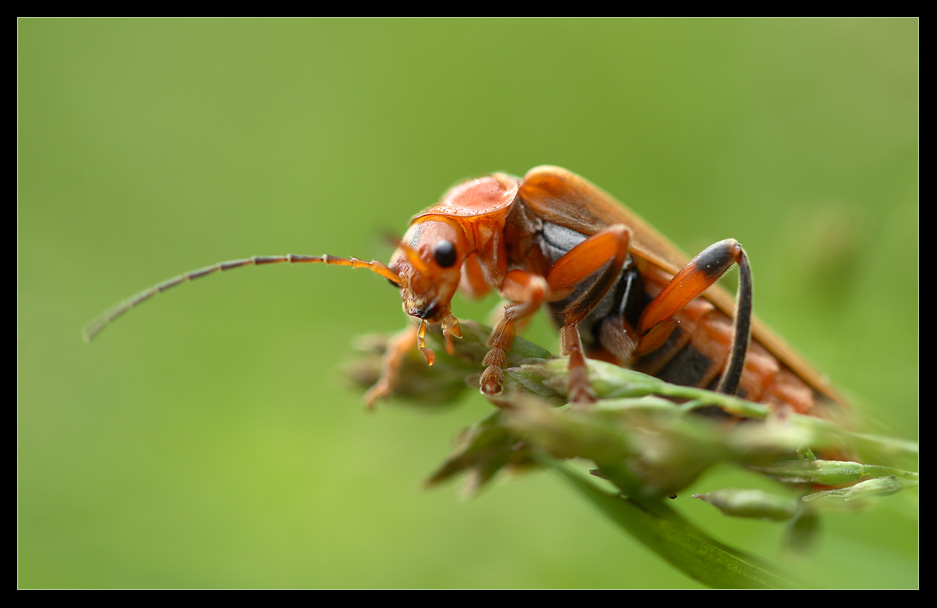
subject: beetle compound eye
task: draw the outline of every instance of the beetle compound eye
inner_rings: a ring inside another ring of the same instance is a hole
[[[433,254],[435,262],[441,267],[446,268],[453,266],[457,260],[457,256],[455,248],[452,242],[446,240],[442,240],[435,245],[433,249]]]

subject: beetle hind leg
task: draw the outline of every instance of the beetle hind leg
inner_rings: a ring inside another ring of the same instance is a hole
[[[712,245],[699,254],[672,278],[664,288],[646,307],[639,320],[637,330],[641,340],[638,349],[644,351],[653,350],[661,345],[671,333],[676,323],[673,317],[720,278],[734,264],[739,265],[739,282],[733,326],[733,332],[727,357],[716,390],[728,394],[735,394],[739,386],[751,338],[752,308],[752,276],[747,256],[739,243],[733,239],[726,239]]]

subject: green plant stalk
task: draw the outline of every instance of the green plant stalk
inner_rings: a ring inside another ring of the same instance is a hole
[[[731,548],[715,540],[684,519],[661,500],[641,502],[605,492],[566,466],[546,456],[539,459],[562,477],[591,503],[622,529],[670,564],[698,582],[713,588],[736,589],[777,589],[809,586],[756,557]]]
[[[885,496],[917,483],[917,474],[878,464],[817,459],[813,450],[845,446],[876,455],[866,463],[894,458],[916,462],[918,452],[916,443],[856,433],[828,420],[786,412],[777,416],[767,406],[703,389],[668,384],[659,379],[599,361],[588,360],[590,382],[600,398],[591,408],[557,407],[565,404],[567,362],[518,337],[509,355],[504,391],[491,400],[499,409],[464,432],[456,449],[426,482],[432,486],[464,474],[470,494],[479,491],[502,470],[545,467],[555,471],[622,529],[690,578],[714,588],[784,588],[817,586],[797,580],[764,560],[721,544],[678,514],[665,497],[680,492],[714,464],[727,463],[753,470],[788,485],[802,497],[792,500],[788,521],[796,544],[808,544],[815,526],[816,506]],[[413,352],[402,368],[398,394],[412,400],[414,395],[427,405],[445,406],[452,403],[456,394],[476,386],[481,361],[487,351],[488,328],[465,320],[462,340],[456,342],[453,356],[447,356],[437,335],[429,334],[426,340],[441,354],[431,369]],[[594,462],[596,474],[615,485],[619,492],[611,494],[562,463],[568,458]],[[376,380],[381,348],[371,348],[351,376],[365,386]],[[753,423],[725,426],[695,413],[697,409],[714,407]],[[859,482],[847,488],[803,494],[812,484]],[[756,500],[756,515],[764,516],[766,496]],[[751,517],[751,504],[745,502],[742,516]],[[784,521],[775,508],[771,520]]]

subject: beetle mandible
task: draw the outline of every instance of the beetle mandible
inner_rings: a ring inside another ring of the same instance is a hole
[[[303,255],[260,256],[224,262],[175,277],[148,289],[111,310],[84,330],[89,340],[127,310],[180,283],[232,268],[275,263],[323,263],[371,270],[399,287],[404,311],[416,321],[388,344],[379,381],[364,397],[369,407],[392,392],[401,360],[407,351],[417,346],[431,366],[434,356],[423,340],[428,324],[440,323],[449,352],[461,331],[451,310],[451,300],[458,289],[475,298],[494,290],[509,303],[490,336],[479,387],[487,396],[501,392],[507,351],[519,325],[546,304],[559,330],[561,353],[568,358],[568,399],[575,403],[589,403],[596,399],[586,373],[585,357],[596,357],[651,374],[677,384],[709,388],[763,403],[788,406],[799,412],[821,414],[825,406],[844,403],[827,381],[752,316],[752,276],[746,253],[734,238],[716,242],[691,260],[643,220],[583,177],[556,166],[539,166],[520,179],[501,173],[462,182],[449,190],[437,204],[416,215],[387,265],[375,260]],[[714,283],[734,265],[739,267],[739,286],[736,298]]]

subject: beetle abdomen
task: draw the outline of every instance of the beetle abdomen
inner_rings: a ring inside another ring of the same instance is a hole
[[[674,384],[714,389],[718,383],[724,370],[733,337],[733,324],[731,319],[704,298],[697,298],[686,305],[675,317],[678,325],[660,347],[635,359],[630,365],[632,369],[653,375]],[[799,413],[809,413],[818,402],[827,398],[812,389],[759,343],[753,339],[748,351],[737,395],[754,402],[789,406]],[[647,298],[652,298],[664,285],[648,284]]]

